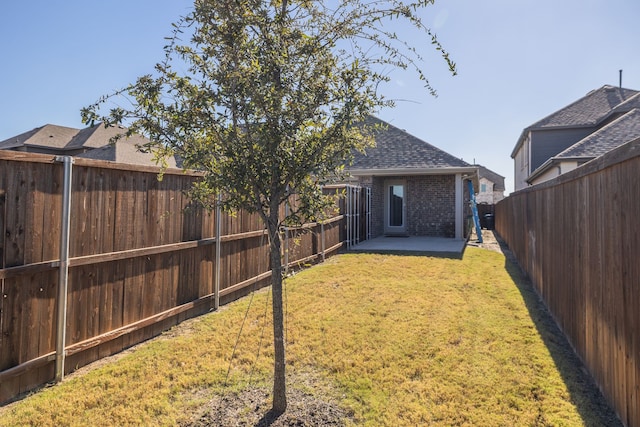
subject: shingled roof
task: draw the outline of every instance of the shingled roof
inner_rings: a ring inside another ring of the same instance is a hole
[[[640,95],[640,91],[607,85],[592,91],[583,97],[563,108],[525,128],[522,132],[510,156],[515,159],[516,153],[524,142],[529,132],[537,130],[568,128],[597,127],[618,114],[626,112],[635,107],[640,107]]]
[[[155,166],[160,164],[155,159],[152,153],[143,152],[138,149],[136,142],[126,138],[123,138],[114,144],[110,144],[87,151],[76,156],[76,157],[110,161],[120,163],[138,165]],[[173,168],[178,167],[178,163],[174,157],[167,159],[167,167]]]
[[[383,129],[375,135],[376,146],[366,150],[366,154],[356,153],[353,164],[347,169],[354,175],[374,174],[381,171],[415,173],[425,173],[429,171],[436,173],[449,171],[453,169],[474,169],[475,167],[464,161],[398,128],[375,117],[370,117],[366,125],[383,125]]]
[[[124,137],[112,144],[109,139],[127,131],[123,127],[106,127],[100,124],[82,129],[78,129],[48,124],[0,142],[0,149],[13,150],[22,150],[42,152],[58,155],[69,155],[100,160],[105,160],[128,164],[151,166],[157,165],[152,154],[140,152],[137,148],[150,141],[141,135],[133,135],[129,138]],[[168,167],[175,167],[178,162],[174,159],[168,159]]]
[[[478,168],[478,174],[479,178],[485,178],[490,181],[494,183],[494,190],[500,190],[505,191],[505,177],[502,176],[481,165],[476,165]]]
[[[582,98],[537,122],[530,126],[529,129],[543,129],[557,127],[569,127],[592,126],[596,125],[609,116],[615,108],[639,93],[639,91],[606,85],[598,89],[590,92]]]
[[[586,137],[557,155],[556,158],[567,159],[592,159],[608,152],[627,142],[640,137],[640,109],[635,108],[602,128]]]
[[[15,149],[23,147],[42,147],[55,150],[64,150],[66,146],[78,133],[78,129],[49,124],[45,125],[34,129],[16,136],[12,137],[0,142],[0,149]]]

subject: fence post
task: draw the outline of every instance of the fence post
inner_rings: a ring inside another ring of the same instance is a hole
[[[215,248],[216,252],[215,261],[214,284],[214,310],[218,310],[219,306],[220,277],[221,245],[221,212],[222,214],[221,204],[222,196],[220,192],[217,196],[216,209],[216,221],[215,225],[216,239],[216,243]]]
[[[366,238],[367,240],[371,239],[371,189],[370,187],[366,187]]]
[[[56,356],[55,379],[57,383],[62,380],[64,376],[66,333],[67,303],[68,285],[69,253],[70,221],[70,216],[72,180],[72,166],[75,160],[70,156],[56,156],[55,162],[62,162],[64,166],[62,213],[62,221],[61,225],[58,285],[57,310]]]
[[[349,250],[351,246],[351,213],[350,215],[351,209],[351,189],[348,184],[346,187],[346,207],[345,211],[346,223],[346,234],[347,250]]]
[[[288,273],[289,263],[289,227],[285,225],[283,228],[284,230],[284,263],[285,277]],[[285,202],[284,210],[285,208],[285,214],[284,212],[285,220],[289,216],[290,212],[289,203],[290,194]],[[287,185],[287,192],[289,191],[289,187]]]
[[[354,194],[356,203],[355,204],[356,214],[355,223],[356,221],[355,229],[356,233],[355,234],[355,244],[360,243],[360,225],[361,217],[360,219],[361,211],[361,198],[360,186],[354,188]]]
[[[324,263],[325,259],[325,249],[326,245],[325,240],[325,233],[324,222],[321,222],[321,250],[322,260]]]

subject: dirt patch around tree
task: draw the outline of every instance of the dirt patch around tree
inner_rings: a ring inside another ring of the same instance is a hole
[[[238,426],[275,427],[304,427],[309,426],[328,427],[344,426],[347,419],[352,419],[354,414],[342,408],[334,400],[317,397],[294,388],[287,391],[288,406],[285,413],[278,415],[271,412],[271,401],[270,392],[264,388],[251,388],[238,393],[231,393],[224,396],[217,396],[201,407],[201,411],[189,422],[182,424],[182,427],[200,427],[209,426],[232,427]]]

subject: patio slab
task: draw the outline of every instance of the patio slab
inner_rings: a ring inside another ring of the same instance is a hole
[[[450,257],[461,257],[467,242],[466,240],[449,238],[418,236],[397,237],[384,236],[364,241],[350,247],[349,251],[354,252],[398,253],[432,254]]]

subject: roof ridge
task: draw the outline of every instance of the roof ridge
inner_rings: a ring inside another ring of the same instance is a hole
[[[566,125],[551,125],[544,126],[543,124],[555,116],[559,116],[565,112],[571,111],[571,107],[573,107],[580,103],[583,103],[590,98],[592,98],[601,93],[605,93],[610,90],[614,90],[618,92],[619,97],[623,100],[612,107],[610,106],[605,114],[603,114],[593,123],[584,123],[578,125],[582,126],[593,125],[599,123],[603,118],[607,117],[609,113],[619,106],[640,93],[640,91],[607,85],[604,85],[597,89],[590,91],[585,95],[544,117],[526,128],[528,130],[537,129],[548,127],[561,127]],[[634,92],[628,98],[625,96],[625,92]],[[568,123],[567,126],[577,127],[578,124],[572,124]]]

